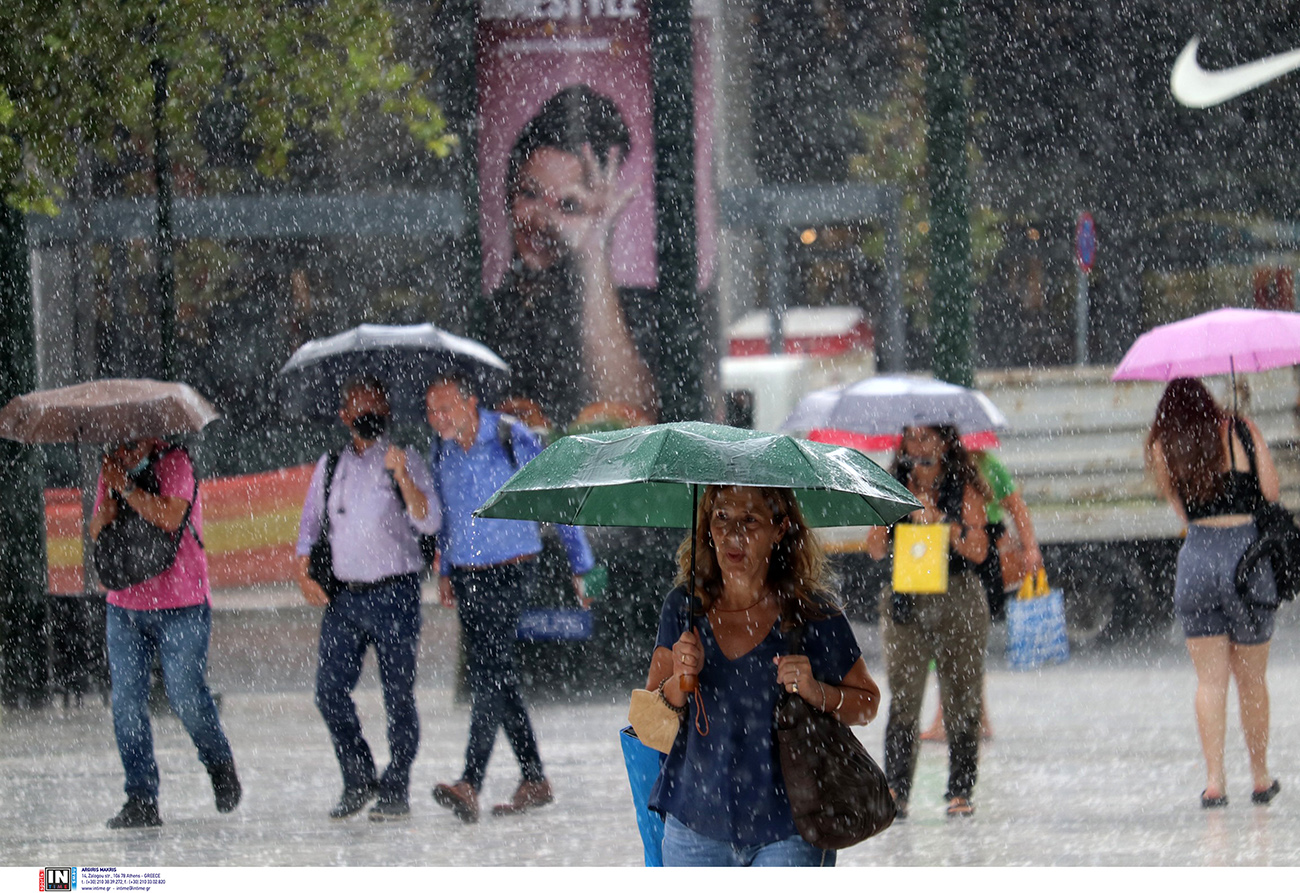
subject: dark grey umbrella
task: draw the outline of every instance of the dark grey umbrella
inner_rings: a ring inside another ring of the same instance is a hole
[[[351,378],[373,376],[386,385],[393,417],[410,421],[424,418],[424,396],[428,385],[437,375],[454,374],[464,378],[482,399],[489,401],[499,394],[508,377],[510,368],[499,356],[479,342],[449,333],[429,323],[414,325],[362,325],[336,335],[304,343],[277,373],[277,396],[285,414],[317,418],[333,418],[338,410],[341,387]]]

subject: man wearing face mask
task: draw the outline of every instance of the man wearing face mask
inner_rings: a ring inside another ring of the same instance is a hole
[[[321,456],[311,480],[301,519],[297,548],[299,584],[308,603],[325,608],[321,627],[315,701],[328,727],[343,777],[344,791],[329,816],[340,820],[355,814],[377,797],[369,816],[374,821],[400,820],[409,816],[409,775],[418,748],[419,730],[414,691],[420,624],[419,574],[423,567],[418,537],[438,532],[442,512],[428,470],[413,452],[393,445],[385,438],[390,412],[384,386],[374,379],[359,379],[344,385],[339,416],[351,435],[351,444],[340,453]],[[359,678],[366,649],[375,647],[386,712],[390,761],[379,776],[351,696]],[[309,573],[311,550],[325,524],[327,510],[334,574],[342,586],[332,599]]]

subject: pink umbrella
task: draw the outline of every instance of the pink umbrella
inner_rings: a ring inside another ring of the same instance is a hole
[[[1300,363],[1300,313],[1236,308],[1224,308],[1154,328],[1138,338],[1112,374],[1112,380],[1140,380],[1169,381],[1173,378],[1256,372]]]

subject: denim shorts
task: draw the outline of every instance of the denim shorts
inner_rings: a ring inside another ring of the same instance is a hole
[[[1245,600],[1238,595],[1235,584],[1235,572],[1240,558],[1256,538],[1256,526],[1252,522],[1234,527],[1212,527],[1193,523],[1188,525],[1187,536],[1178,556],[1174,601],[1175,612],[1187,638],[1227,635],[1234,644],[1248,645],[1263,644],[1271,639],[1278,600],[1272,570],[1267,562],[1261,562],[1252,574]]]

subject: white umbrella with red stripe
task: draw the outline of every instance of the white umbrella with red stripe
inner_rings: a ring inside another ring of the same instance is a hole
[[[881,452],[897,447],[903,428],[946,425],[957,428],[967,449],[986,449],[998,446],[997,431],[1007,426],[1006,418],[983,392],[924,377],[904,376],[873,376],[855,383],[814,391],[803,398],[781,426],[782,432],[798,434],[811,440],[849,446],[867,452]]]

